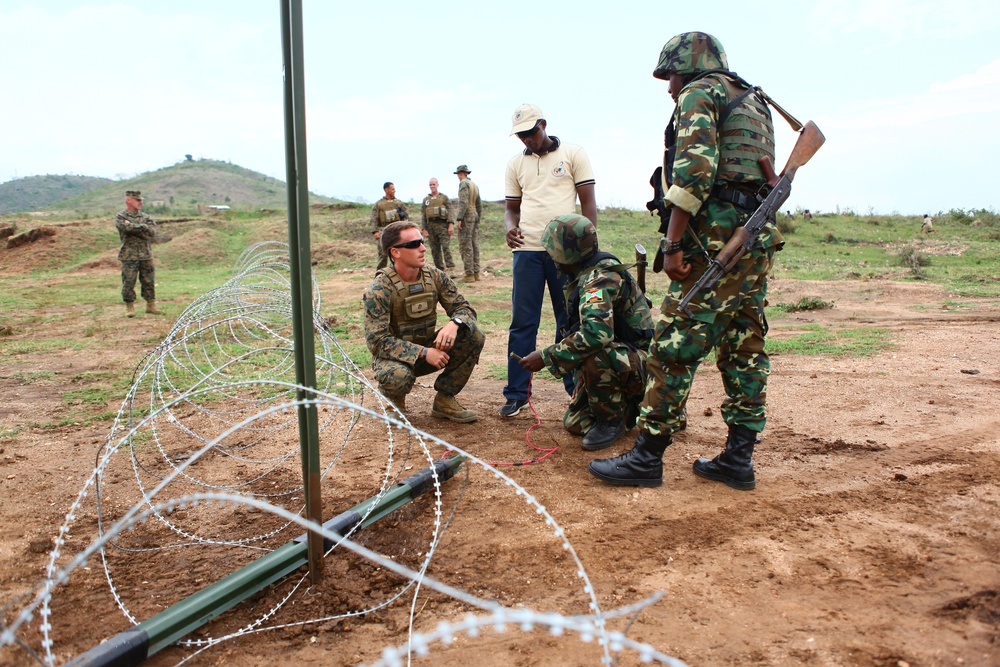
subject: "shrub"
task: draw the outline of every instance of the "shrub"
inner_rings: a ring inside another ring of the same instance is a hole
[[[909,268],[914,277],[921,279],[925,279],[927,275],[924,268],[931,265],[931,258],[927,255],[921,252],[914,246],[910,245],[902,248],[898,255],[898,261],[901,266]]]
[[[797,301],[792,303],[780,302],[774,305],[775,309],[787,312],[799,312],[803,311],[828,309],[834,307],[834,303],[823,300],[817,297],[806,296],[801,298]]]

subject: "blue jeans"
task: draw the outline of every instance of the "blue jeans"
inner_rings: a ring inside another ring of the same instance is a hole
[[[512,321],[509,328],[508,345],[508,380],[503,392],[504,398],[521,400],[528,399],[528,386],[531,373],[523,369],[518,362],[510,358],[509,353],[513,352],[523,357],[535,350],[545,288],[547,284],[556,321],[556,342],[560,341],[559,331],[568,325],[563,290],[567,277],[559,272],[546,251],[518,251],[513,253]],[[568,374],[562,378],[568,394],[572,394],[573,386],[572,374]]]

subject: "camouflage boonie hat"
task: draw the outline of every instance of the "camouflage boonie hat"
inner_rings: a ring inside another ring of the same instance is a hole
[[[688,32],[673,37],[665,44],[661,52],[657,66],[653,73],[654,78],[668,80],[670,72],[685,75],[715,69],[728,69],[728,62],[724,49],[717,39],[707,33],[699,32]]]
[[[125,196],[137,199],[142,199],[141,192],[137,190],[128,190],[125,192]]]
[[[464,165],[459,165],[454,173],[455,174],[463,173],[470,174],[471,174],[471,170],[469,169],[467,165],[463,164]]]
[[[581,262],[597,252],[598,242],[596,229],[592,222],[584,216],[577,214],[563,214],[551,220],[543,231],[541,239],[541,243],[556,264],[571,265]]]

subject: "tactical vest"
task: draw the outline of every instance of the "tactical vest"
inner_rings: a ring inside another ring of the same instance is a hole
[[[773,161],[775,140],[773,126],[769,109],[764,99],[754,87],[729,70],[710,70],[699,74],[685,85],[711,75],[725,87],[730,101],[720,114],[718,123],[719,159],[716,182],[722,181],[733,184],[744,183],[757,187],[766,180],[756,160],[767,154]],[[665,147],[663,177],[668,187],[672,184],[672,169],[676,148],[676,134],[673,116],[665,131]],[[752,132],[754,136],[744,136],[744,130]]]
[[[424,201],[425,212],[428,220],[447,220],[448,216],[448,208],[445,202],[444,196],[439,194],[435,196],[428,196]]]
[[[430,269],[421,268],[419,282],[405,283],[393,267],[389,266],[380,270],[390,281],[394,288],[390,302],[390,328],[395,336],[406,341],[426,346],[431,340],[436,329],[438,294]]]
[[[627,265],[622,264],[618,258],[608,252],[598,252],[584,261],[576,279],[567,285],[568,293],[566,297],[568,315],[567,328],[563,338],[576,332],[581,326],[579,317],[580,295],[579,279],[602,260],[611,259],[617,264],[604,266],[606,270],[617,272],[623,277],[623,288],[619,291],[616,301],[612,304],[614,337],[616,341],[621,342],[635,349],[647,349],[654,332],[652,319],[649,315],[649,302],[627,269]],[[645,310],[639,306],[640,301],[644,302]]]
[[[387,200],[383,198],[376,205],[378,209],[378,218],[380,225],[384,226],[402,219],[396,200]]]

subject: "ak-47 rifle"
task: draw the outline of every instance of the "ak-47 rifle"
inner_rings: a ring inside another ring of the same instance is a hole
[[[690,317],[692,313],[689,305],[692,299],[706,286],[713,285],[724,275],[729,272],[746,252],[751,249],[758,236],[768,221],[774,219],[775,214],[790,195],[791,183],[798,168],[807,163],[825,142],[825,137],[813,121],[808,121],[800,132],[799,137],[780,176],[774,173],[773,164],[768,156],[761,157],[758,161],[765,175],[770,191],[744,225],[737,230],[716,257],[710,261],[707,269],[680,301],[678,308]]]

